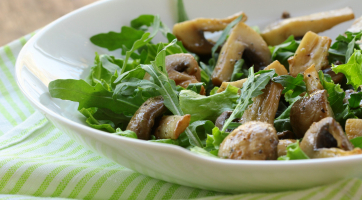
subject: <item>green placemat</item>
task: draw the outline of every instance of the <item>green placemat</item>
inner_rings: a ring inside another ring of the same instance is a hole
[[[151,178],[135,172],[124,167],[85,148],[58,130],[42,115],[33,108],[22,94],[16,83],[14,76],[14,66],[20,49],[33,34],[31,34],[0,48],[0,199],[37,199],[52,198],[57,199],[61,198],[86,199],[184,199],[195,198],[218,199],[340,199],[353,199],[362,197],[361,179],[350,179],[324,186],[299,191],[263,194],[250,194],[230,195],[187,187]]]

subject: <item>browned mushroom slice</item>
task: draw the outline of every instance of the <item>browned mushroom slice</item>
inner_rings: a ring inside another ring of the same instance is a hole
[[[217,91],[217,93],[219,93],[225,91],[228,85],[231,85],[238,88],[242,88],[243,84],[247,81],[247,78],[242,79],[237,81],[229,82],[223,82],[220,87]]]
[[[331,66],[327,66],[329,67],[325,69],[323,69],[323,73],[326,74],[330,75],[332,79],[335,84],[340,83],[343,81],[344,77],[345,77],[343,73],[338,73],[336,74],[333,70],[332,72]]]
[[[191,117],[191,115],[187,114],[188,115],[180,116],[176,115],[168,116],[163,116],[160,122],[159,121],[159,125],[156,129],[154,133],[157,139],[177,139],[182,132],[184,132],[189,125]]]
[[[187,88],[187,86],[191,83],[197,83],[201,81],[201,71],[199,66],[197,62],[191,54],[186,54],[188,53],[182,54],[184,53],[180,54],[175,54],[166,56],[165,63],[166,64],[166,68],[169,78],[175,81],[176,85],[180,85],[182,87]],[[204,94],[205,92],[204,88],[202,87],[200,94]]]
[[[354,149],[350,151],[346,151],[338,148],[323,148],[325,149],[320,149],[320,150],[315,152],[314,157],[315,158],[324,158],[339,157],[343,156],[358,155],[362,154],[362,150],[359,148],[354,148]]]
[[[197,54],[210,54],[212,48],[214,44],[206,39],[203,33],[207,31],[210,32],[214,32],[224,30],[228,24],[234,20],[241,15],[243,16],[241,20],[246,22],[247,17],[242,11],[224,19],[208,18],[198,18],[191,20],[175,24],[173,28],[173,33],[177,38],[180,42],[181,40],[186,49]]]
[[[362,135],[362,119],[348,119],[346,122],[345,128],[346,134],[349,140],[350,140],[357,137],[361,137]]]
[[[289,71],[292,76],[295,77],[300,73],[302,73],[309,67],[313,64],[315,64],[315,69],[318,71],[328,66],[329,65],[328,58],[329,53],[328,52],[331,43],[331,39],[325,36],[319,36],[314,33],[309,31],[303,38],[299,46],[296,51],[294,56],[293,56],[288,59],[289,65]]]
[[[278,151],[278,157],[283,156],[287,154],[287,146],[291,144],[296,142],[296,140],[292,139],[282,139],[281,141],[280,139],[277,147]]]
[[[347,31],[354,32],[360,32],[362,29],[362,16],[360,17],[354,21],[354,23],[352,25]],[[359,45],[362,49],[362,40],[356,41],[357,45],[358,43]]]
[[[354,21],[354,23],[352,25],[347,31],[352,32],[360,32],[362,29],[362,16],[360,17]]]
[[[164,101],[162,97],[158,96],[159,97],[154,97],[150,98],[141,105],[141,106],[136,112],[131,119],[127,127],[127,130],[131,130],[137,134],[137,138],[140,139],[146,140],[150,139],[151,131],[157,117],[161,117],[166,110],[167,110],[165,106],[164,105]]]
[[[354,147],[350,142],[344,133],[342,127],[332,117],[328,117],[323,119],[318,122],[312,124],[306,133],[300,145],[301,149],[303,150],[305,154],[312,158],[326,157],[326,154],[330,154],[332,152],[336,152],[335,156],[343,155],[337,152],[341,150],[347,151],[352,151]],[[339,148],[340,150],[336,151],[329,148]]]
[[[290,35],[294,35],[294,37],[303,37],[308,31],[312,31],[318,33],[327,30],[340,23],[353,19],[354,15],[352,9],[346,7],[346,8],[313,14],[305,16],[290,18],[283,20],[277,22],[268,26],[261,34],[266,42],[270,45],[274,46],[280,44],[286,40]]]
[[[261,36],[257,32],[247,25],[240,21],[232,30],[227,40],[222,48],[212,76],[212,80],[213,84],[218,86],[225,82],[230,81],[231,75],[232,75],[235,63],[240,59],[241,59],[243,54],[257,67],[264,66],[268,65],[271,61],[271,54],[269,49],[267,45]]]
[[[307,97],[297,100],[293,105],[290,112],[290,122],[294,132],[298,138],[303,138],[304,134],[313,123],[313,122],[317,122],[324,118],[329,117],[333,117],[334,115],[327,98],[327,90],[320,90],[313,93]]]
[[[241,160],[273,160],[277,159],[278,153],[277,151],[278,139],[275,128],[270,124],[262,122],[253,121],[244,124],[240,126],[234,130],[225,138],[221,144],[219,149],[218,156],[222,158]]]
[[[322,85],[321,84],[318,73],[315,68],[315,67],[314,63],[313,65],[309,67],[309,68],[305,70],[304,75],[304,81],[306,85],[306,87],[308,94],[312,94],[314,92],[319,90],[323,90],[324,89]]]
[[[267,85],[263,91],[263,94],[253,98],[253,102],[244,113],[240,121],[243,124],[250,121],[257,121],[266,122],[270,124],[274,124],[274,119],[277,111],[281,94],[284,88],[281,84],[273,82],[272,82]]]

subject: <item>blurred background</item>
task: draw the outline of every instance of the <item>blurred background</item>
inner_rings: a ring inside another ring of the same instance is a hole
[[[96,1],[98,0],[0,0],[0,47],[18,38],[34,31],[44,26],[58,18],[74,10]]]

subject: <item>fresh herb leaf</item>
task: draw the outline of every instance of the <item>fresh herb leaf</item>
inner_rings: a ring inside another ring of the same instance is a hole
[[[243,85],[241,89],[241,94],[237,101],[238,103],[233,111],[231,115],[225,122],[223,127],[221,131],[224,132],[232,121],[236,118],[238,118],[242,116],[244,112],[247,108],[252,102],[252,98],[262,94],[262,91],[269,82],[272,77],[276,75],[274,70],[269,70],[267,71],[263,70],[258,72],[259,76],[256,77],[254,74],[254,68],[252,67],[250,68],[249,69],[249,75],[247,80]]]
[[[190,83],[186,89],[189,90],[193,91],[199,94],[200,94],[202,87],[206,85],[202,82],[198,82],[200,83]]]
[[[179,95],[180,103],[181,108],[185,114],[191,114],[191,122],[202,120],[208,120],[215,121],[217,117],[221,115],[225,111],[233,110],[236,106],[236,102],[239,96],[238,93],[239,88],[229,85],[225,91],[209,96],[205,96],[189,90],[185,90],[181,91]]]
[[[282,44],[274,46],[275,47],[269,47],[271,50],[272,58],[273,62],[275,60],[277,60],[288,69],[289,67],[288,58],[294,55],[294,54],[298,47],[300,43],[300,41],[297,41],[295,40],[293,35],[292,35],[288,37],[287,40],[282,43]]]
[[[295,142],[297,143],[293,143],[287,146],[287,155],[279,157],[278,160],[296,160],[305,159],[309,159],[309,158],[303,151],[300,147],[299,145],[299,141]]]
[[[118,129],[117,127],[116,132],[112,133],[113,134],[126,137],[133,138],[137,139],[137,134],[135,132],[128,130],[122,131],[119,127]]]
[[[293,98],[296,97],[302,93],[306,91],[306,87],[304,82],[304,78],[302,74],[298,74],[297,77],[295,77],[288,75],[284,75],[278,76],[273,78],[272,81],[279,83],[284,87],[284,91],[283,89],[282,94],[284,94],[291,90],[293,91],[292,96]]]
[[[97,109],[95,108],[91,108],[85,109],[87,108],[83,108],[78,111],[83,114],[87,119],[86,118],[86,123],[93,128],[101,130],[104,130],[108,132],[113,133],[115,132],[115,126],[113,122],[109,120],[98,120],[93,117],[95,116],[93,116]]]
[[[210,92],[210,96],[216,94],[217,94],[217,92],[219,88],[220,87],[215,86]]]
[[[218,152],[220,145],[223,141],[228,135],[229,133],[224,132],[219,130],[219,128],[218,127],[214,127],[212,130],[212,134],[208,134],[207,137],[206,142],[206,146],[204,149],[212,154],[216,156],[218,155]]]
[[[64,100],[68,100],[76,102],[79,102],[78,110],[81,110],[83,108],[89,108],[93,107],[104,108],[108,109],[116,113],[121,114],[131,115],[136,112],[140,105],[134,102],[134,97],[125,97],[117,99],[112,98],[113,93],[103,87],[101,83],[97,83],[95,86],[91,86],[83,80],[65,79],[59,79],[53,81],[49,83],[49,89],[50,95],[54,98],[59,98]]]
[[[361,103],[362,97],[362,92],[358,92],[360,93],[351,94],[349,100],[348,98],[349,106],[354,109],[356,108],[359,108]]]
[[[360,47],[356,44],[356,41],[360,40],[362,35],[362,31],[354,33],[348,31],[343,34],[345,35],[340,35],[336,38],[336,42],[330,47],[329,52],[329,62],[332,63],[339,61],[343,63],[347,63],[354,50],[355,49],[360,51]]]
[[[362,137],[357,137],[350,140],[350,141],[353,145],[355,148],[362,148]]]
[[[184,5],[183,0],[177,0],[177,4],[178,16],[178,22],[188,21],[187,20],[189,19],[186,12]]]
[[[233,72],[231,77],[231,81],[235,81],[240,79],[242,77],[243,73],[242,74],[242,69],[244,62],[244,61],[245,60],[241,59],[237,61],[234,66]]]
[[[129,49],[133,46],[134,42],[140,39],[144,33],[143,31],[134,29],[134,28],[126,26],[122,26],[120,34],[112,31],[111,32],[98,34],[90,38],[90,41],[94,44],[101,47],[106,48],[110,51],[111,51],[122,48],[124,46],[128,49]]]
[[[216,158],[217,158],[219,157],[215,155],[202,148],[198,147],[193,147],[189,149],[191,150],[190,151],[197,154],[204,156]]]
[[[147,31],[148,29],[152,24],[154,20],[155,15],[144,14],[146,15],[141,15],[138,17],[132,20],[131,21],[130,23],[131,27],[138,30]]]
[[[342,73],[346,76],[347,80],[347,84],[351,84],[354,88],[356,91],[361,84],[362,86],[362,50],[356,50],[352,55],[346,64],[338,65],[339,66],[332,65],[332,70],[336,73]]]

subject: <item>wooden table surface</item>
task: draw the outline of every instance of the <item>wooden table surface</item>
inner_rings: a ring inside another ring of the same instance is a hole
[[[34,31],[44,26],[67,13],[71,11],[96,1],[98,0],[0,0],[0,47],[18,38]]]

